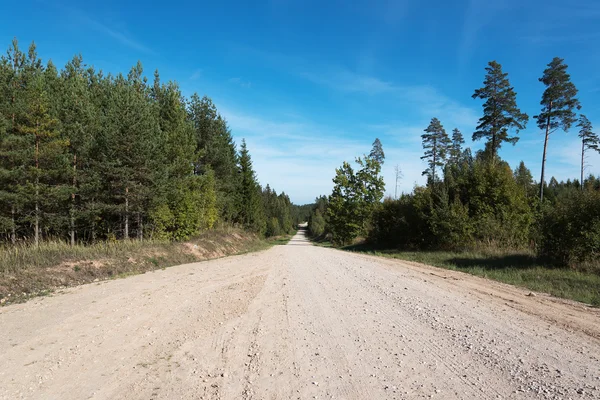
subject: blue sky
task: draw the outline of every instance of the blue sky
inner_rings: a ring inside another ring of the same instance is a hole
[[[15,35],[24,47],[35,39],[41,58],[53,60],[60,67],[75,54],[82,53],[85,62],[107,72],[125,72],[140,59],[149,77],[158,68],[163,80],[177,80],[186,95],[196,92],[210,96],[230,125],[237,143],[246,138],[261,183],[287,193],[296,204],[311,202],[318,194],[330,194],[335,167],[369,151],[374,138],[380,137],[386,154],[384,169],[388,194],[394,194],[394,165],[399,165],[404,175],[398,191],[411,191],[415,183],[424,183],[420,134],[433,116],[439,118],[448,132],[457,126],[469,139],[481,113],[481,101],[470,98],[474,90],[482,85],[487,61],[496,60],[502,64],[517,92],[518,105],[532,117],[518,144],[504,147],[499,154],[513,166],[523,159],[536,178],[540,172],[543,138],[532,118],[538,111],[543,85],[537,81],[548,62],[556,55],[565,59],[574,82],[579,89],[583,111],[600,130],[600,2],[590,0],[565,2],[553,0],[537,1],[507,0],[438,1],[378,0],[328,1],[275,0],[265,1],[171,1],[161,5],[137,1],[72,2],[39,0],[3,3],[0,19],[0,35],[6,49]],[[555,132],[549,142],[547,174],[562,179],[578,177],[580,144],[575,128],[568,133]],[[589,156],[587,173],[600,174],[600,156]],[[468,143],[476,150],[484,143]]]

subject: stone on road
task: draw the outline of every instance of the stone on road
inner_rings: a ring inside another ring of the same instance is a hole
[[[300,232],[287,246],[276,246],[266,251],[170,268],[137,276],[76,287],[59,294],[0,309],[0,399],[346,399],[600,399],[600,319],[599,310],[542,295],[528,296],[528,291],[451,271],[312,246]]]

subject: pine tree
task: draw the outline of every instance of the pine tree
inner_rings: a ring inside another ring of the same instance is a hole
[[[444,166],[444,162],[447,156],[450,140],[445,130],[440,122],[437,118],[432,118],[432,119],[428,127],[423,131],[427,132],[421,136],[425,152],[421,159],[427,160],[428,168],[423,171],[422,175],[427,175],[429,184],[432,186],[436,183],[436,168]]]
[[[579,118],[578,127],[580,127],[579,136],[582,140],[581,157],[581,188],[583,191],[584,175],[584,168],[585,154],[586,150],[594,150],[600,152],[600,141],[598,136],[594,131],[591,123],[586,116],[582,114]]]
[[[16,127],[23,113],[24,103],[23,87],[25,56],[18,46],[18,41],[14,38],[6,56],[0,57],[0,113],[2,119],[3,133],[0,137],[0,228],[10,239],[13,244],[16,242],[19,229],[19,216],[24,205],[24,196],[19,194],[24,186],[25,163],[29,157],[28,153],[29,147],[22,136],[18,134]]]
[[[82,203],[87,199],[86,186],[91,180],[91,167],[89,158],[92,144],[92,139],[96,131],[95,121],[97,117],[96,112],[92,105],[87,79],[82,58],[79,54],[67,63],[61,74],[61,85],[59,99],[59,108],[58,113],[61,124],[62,135],[68,142],[68,149],[71,167],[69,175],[70,179],[69,236],[71,245],[75,244],[77,228],[76,221],[83,218]]]
[[[379,163],[380,167],[384,164],[385,156],[381,142],[378,138],[376,138],[372,145],[372,149],[370,153],[369,152],[369,157]]]
[[[452,164],[456,164],[460,158],[463,152],[462,146],[465,142],[465,141],[461,132],[459,129],[455,128],[452,132],[451,144],[449,148],[449,162]]]
[[[29,146],[29,157],[26,163],[24,195],[29,207],[33,208],[30,220],[33,226],[34,245],[38,246],[41,239],[41,227],[46,212],[56,206],[56,202],[60,196],[60,186],[54,180],[57,174],[65,171],[61,161],[67,142],[59,137],[58,126],[58,120],[50,115],[50,100],[44,79],[43,68],[36,52],[35,45],[31,44],[24,68],[25,80],[24,97],[25,107],[21,120],[16,122],[16,131]]]
[[[488,147],[491,152],[492,161],[494,160],[503,142],[514,144],[519,140],[518,136],[509,136],[509,129],[515,129],[516,133],[525,128],[529,118],[527,114],[521,112],[516,103],[516,93],[510,85],[508,78],[508,74],[503,72],[500,64],[495,61],[491,61],[486,68],[487,73],[482,88],[476,89],[472,97],[486,100],[483,106],[484,116],[479,119],[479,123],[473,135],[473,141],[486,138],[489,143]]]
[[[139,62],[130,72],[126,78],[119,74],[114,80],[109,78],[105,84],[109,91],[107,95],[106,114],[98,150],[104,156],[100,163],[103,184],[106,192],[110,194],[105,200],[105,210],[109,217],[119,217],[117,225],[123,239],[129,239],[135,217],[138,238],[143,228],[143,220],[149,207],[153,191],[153,180],[156,170],[163,167],[160,163],[162,151],[161,146],[165,141],[151,104],[148,100],[149,95],[146,84],[142,77],[142,67]],[[113,235],[116,227],[114,223],[106,227]]]
[[[162,86],[157,70],[151,92],[164,142],[161,151],[160,167],[155,170],[156,176],[154,180],[156,189],[153,195],[151,217],[156,226],[155,236],[178,240],[184,240],[204,229],[211,229],[216,219],[217,209],[216,209],[214,172],[208,168],[200,175],[195,175],[193,165],[190,161],[196,159],[196,143],[194,129],[188,118],[185,105],[182,101],[182,96],[178,86],[171,82]]]
[[[205,96],[201,99],[197,94],[193,94],[188,104],[188,117],[192,124],[195,132],[197,157],[194,163],[194,170],[196,174],[201,174],[207,169],[212,169],[215,173],[219,211],[221,218],[227,221],[232,221],[236,219],[238,211],[236,207],[240,200],[235,198],[239,190],[239,177],[237,173],[237,156],[236,147],[226,122],[219,114],[211,99]]]
[[[0,235],[3,240],[15,243],[17,239],[31,237],[38,245],[44,236],[64,237],[72,244],[94,242],[98,239],[137,238],[148,236],[184,240],[204,229],[211,229],[217,221],[239,223],[262,234],[266,225],[265,214],[269,214],[273,232],[290,232],[300,216],[300,209],[294,206],[287,195],[270,190],[263,203],[248,151],[245,146],[239,157],[227,123],[209,98],[194,96],[188,103],[175,83],[162,84],[157,71],[153,85],[149,85],[139,62],[127,75],[105,75],[85,66],[81,56],[75,56],[60,72],[50,60],[44,68],[33,44],[26,54],[20,51],[16,38],[6,56],[0,58]]]
[[[566,132],[576,120],[576,116],[573,110],[580,108],[579,100],[576,98],[578,91],[575,86],[570,80],[570,76],[567,72],[567,66],[561,58],[555,57],[548,65],[539,81],[543,83],[546,87],[541,100],[542,109],[540,114],[534,117],[539,128],[545,131],[545,136],[541,171],[540,188],[540,200],[543,201],[544,193],[544,177],[548,140],[551,133],[560,128]]]
[[[524,161],[521,161],[518,167],[515,169],[514,174],[515,181],[517,182],[518,186],[522,187],[528,198],[532,193],[533,181],[533,177],[530,170],[525,165]]]
[[[256,179],[255,173],[253,169],[252,162],[245,140],[242,140],[239,159],[240,187],[240,192],[238,197],[239,201],[239,212],[240,210],[239,220],[244,227],[260,234],[264,234],[266,227],[266,223],[263,206],[260,195],[260,187]]]

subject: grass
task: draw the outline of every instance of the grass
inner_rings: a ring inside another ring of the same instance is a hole
[[[275,246],[276,245],[284,245],[288,244],[288,243],[296,233],[296,232],[291,233],[293,234],[289,234],[277,236],[269,238],[266,240],[268,244]]]
[[[263,250],[274,245],[269,241],[260,239],[254,235],[232,228],[225,228],[206,232],[184,243],[161,241],[133,241],[104,242],[91,245],[82,245],[72,246],[60,241],[44,242],[37,248],[30,245],[21,245],[0,247],[0,305],[24,301],[35,296],[46,295],[57,289],[92,282],[123,277],[186,263]]]
[[[569,299],[600,307],[600,274],[592,271],[588,272],[565,268],[559,268],[546,265],[532,254],[524,252],[501,252],[497,251],[481,252],[409,251],[375,249],[365,245],[355,245],[342,248],[345,250],[417,262],[451,270],[459,271],[509,284],[526,288],[533,291],[547,293],[557,297]]]

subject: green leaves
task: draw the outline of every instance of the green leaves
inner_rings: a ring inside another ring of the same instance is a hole
[[[357,158],[356,162],[359,168],[356,172],[349,163],[344,162],[342,166],[336,170],[336,175],[333,179],[334,185],[333,191],[328,200],[327,212],[329,227],[333,241],[338,244],[345,244],[349,243],[358,236],[366,233],[373,214],[382,200],[385,188],[383,177],[379,175],[381,171],[381,166],[384,159],[383,151],[380,141],[376,140],[370,155],[362,158]],[[319,219],[315,223],[320,224]]]

